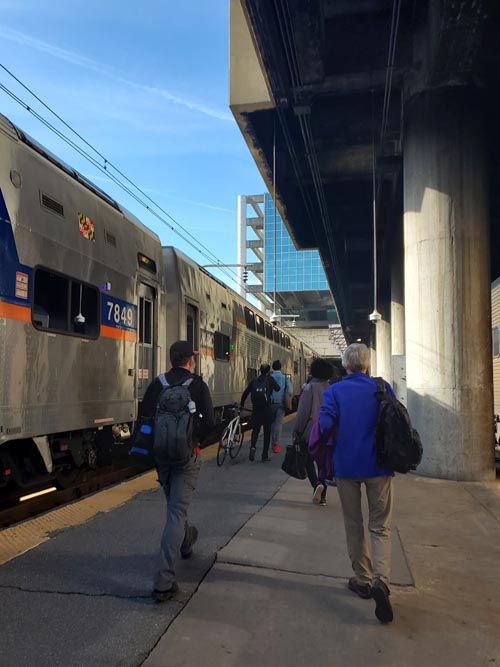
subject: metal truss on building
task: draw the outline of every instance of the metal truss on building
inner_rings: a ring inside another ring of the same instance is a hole
[[[270,195],[266,193],[261,195],[238,195],[238,239],[237,262],[240,294],[245,297],[251,295],[256,298],[266,313],[283,326],[292,327],[306,339],[314,338],[324,356],[338,356],[339,350],[330,335],[329,326],[338,324],[338,320],[335,305],[318,251],[313,249],[297,250],[279,214]]]

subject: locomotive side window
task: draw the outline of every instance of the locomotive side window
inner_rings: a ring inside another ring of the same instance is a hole
[[[284,333],[283,332],[279,332],[280,336],[280,344],[281,346],[286,347],[286,338]]]
[[[60,274],[37,268],[34,277],[32,316],[33,325],[38,329],[75,335],[85,338],[97,338],[100,332],[99,317],[99,291],[94,287]]]
[[[152,345],[152,302],[142,296],[139,301],[139,342],[148,345]]]
[[[273,338],[275,343],[279,344],[280,342],[280,333],[277,327],[275,326],[273,326]]]
[[[155,275],[157,270],[155,261],[141,253],[138,253],[137,257],[138,259],[139,268],[143,268]]]
[[[271,324],[267,322],[265,322],[265,331],[266,337],[267,339],[272,341],[273,339],[273,329]]]
[[[256,331],[255,320],[255,316],[253,312],[247,307],[244,308],[245,315],[246,327],[252,331]]]
[[[264,322],[262,318],[258,315],[255,315],[256,332],[260,334],[260,335],[265,336],[265,331]]]
[[[285,345],[287,349],[291,349],[291,340],[289,335],[285,335]]]
[[[224,361],[229,361],[230,341],[230,337],[219,332],[214,332],[214,359]]]
[[[73,328],[73,332],[85,336],[96,338],[99,334],[98,308],[99,296],[97,289],[75,281],[71,281],[71,307],[70,324]]]

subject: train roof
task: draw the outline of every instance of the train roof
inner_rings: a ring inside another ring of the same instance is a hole
[[[150,229],[128,210],[122,206],[102,189],[85,176],[67,164],[10,121],[6,116],[0,114],[0,129],[25,144],[81,184],[87,189],[111,206],[124,215],[127,220],[140,228],[143,233],[160,242],[159,236]]]
[[[271,324],[292,337],[300,344],[314,352],[313,348],[307,343],[296,337],[290,328],[285,328],[272,322],[266,314],[253,304],[248,301],[234,290],[213,275],[203,267],[193,260],[180,250],[172,246],[162,246],[163,253],[164,251],[171,252],[181,260],[189,264],[194,268],[198,268],[203,273],[220,285],[235,298],[248,304],[254,312],[261,316],[265,321],[269,321]]]

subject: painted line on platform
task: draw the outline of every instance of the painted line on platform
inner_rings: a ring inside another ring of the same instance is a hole
[[[1,565],[38,546],[49,539],[53,533],[85,523],[101,512],[108,512],[124,504],[140,492],[156,489],[158,485],[156,471],[150,471],[139,476],[93,494],[80,500],[74,501],[63,507],[52,510],[32,519],[4,529],[0,531],[0,565]]]
[[[39,516],[16,525],[0,530],[0,566],[13,559],[37,547],[50,539],[53,534],[72,527],[86,523],[100,513],[111,511],[123,505],[141,492],[158,489],[157,472],[153,470],[78,500],[72,502],[60,508],[51,510]],[[218,442],[203,449],[201,453],[202,461],[207,462],[215,459],[217,455]],[[248,442],[252,431],[248,430],[244,435],[244,442]],[[284,418],[283,422],[287,423],[294,417],[293,413]]]

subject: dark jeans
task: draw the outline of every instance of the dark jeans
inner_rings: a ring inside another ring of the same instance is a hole
[[[306,470],[311,486],[315,489],[319,483],[323,485],[323,491],[321,495],[321,500],[324,500],[326,498],[327,486],[325,479],[319,479],[317,472],[315,463],[312,457],[308,453],[306,461]]]
[[[273,413],[270,406],[264,410],[254,410],[252,417],[252,425],[251,446],[255,448],[260,432],[261,426],[263,426],[264,434],[264,442],[262,456],[266,457],[268,454],[271,436],[271,428],[273,421]]]

